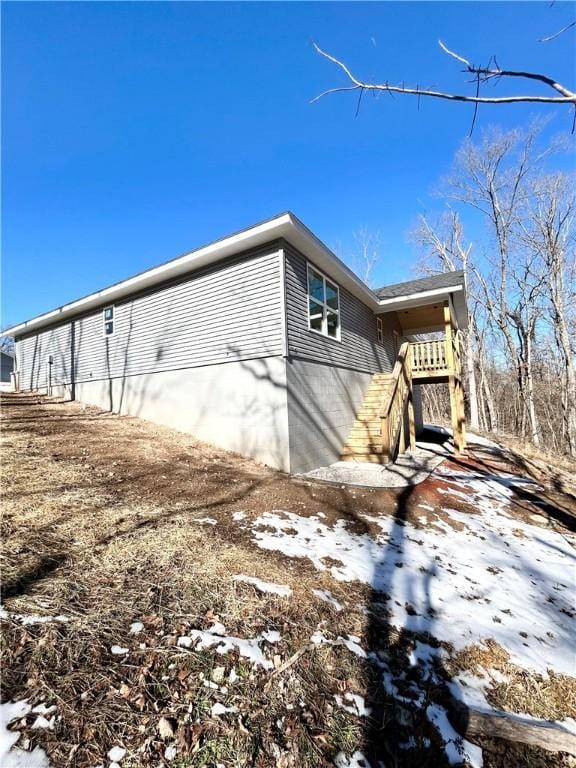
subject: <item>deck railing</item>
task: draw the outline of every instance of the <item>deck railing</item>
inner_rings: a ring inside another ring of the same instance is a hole
[[[395,452],[403,425],[404,411],[410,392],[411,382],[411,356],[409,352],[410,343],[406,342],[401,346],[392,374],[392,384],[384,411],[382,415],[381,434],[384,453],[391,459]]]
[[[423,373],[428,374],[432,374],[439,371],[445,372],[448,366],[446,350],[446,342],[444,338],[436,340],[413,342],[410,343],[412,370],[414,374]]]
[[[411,369],[415,378],[424,377],[433,377],[437,375],[453,375],[460,376],[461,367],[460,346],[457,330],[449,342],[445,338],[434,340],[414,342],[410,342]],[[450,355],[447,345],[451,344]]]

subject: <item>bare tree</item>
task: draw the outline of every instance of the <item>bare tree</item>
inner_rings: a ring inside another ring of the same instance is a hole
[[[481,141],[477,145],[468,139],[457,154],[454,171],[444,184],[445,194],[481,213],[488,226],[495,253],[490,262],[492,268],[485,273],[477,272],[483,303],[490,318],[502,336],[507,361],[516,372],[519,402],[517,431],[522,435],[528,434],[535,445],[540,443],[540,432],[534,402],[533,345],[537,324],[542,314],[542,296],[541,285],[535,274],[533,256],[518,247],[517,234],[525,201],[529,196],[531,183],[542,170],[543,162],[556,147],[554,143],[547,143],[544,149],[540,149],[538,141],[542,125],[535,124],[527,130],[503,132],[493,129],[484,133]]]
[[[418,225],[412,234],[413,239],[425,250],[425,260],[419,264],[419,271],[426,273],[463,270],[465,274],[471,300],[469,304],[467,323],[468,329],[462,332],[463,355],[465,362],[465,368],[470,424],[472,428],[479,429],[478,399],[476,377],[476,369],[473,342],[477,332],[476,326],[477,312],[473,295],[470,291],[473,269],[470,258],[473,243],[464,244],[462,223],[457,212],[450,209],[433,225],[426,216],[420,216]]]
[[[381,237],[379,232],[370,232],[367,227],[362,226],[353,233],[359,251],[353,258],[354,269],[364,282],[371,287],[374,287],[373,276],[374,270],[380,260]]]
[[[576,454],[576,196],[574,175],[547,171],[549,156],[556,146],[540,139],[538,125],[527,130],[504,133],[494,129],[485,133],[480,143],[465,142],[458,154],[452,173],[444,182],[441,192],[473,220],[476,213],[487,224],[488,238],[484,243],[478,234],[474,252],[464,234],[460,212],[451,208],[438,217],[421,216],[412,236],[424,253],[419,271],[466,269],[469,299],[469,329],[464,350],[470,406],[475,395],[478,424],[486,429],[507,432],[554,450]],[[444,403],[436,392],[424,401],[433,414],[441,413]]]
[[[531,255],[530,264],[535,274],[535,278],[541,282],[547,300],[553,335],[561,361],[563,431],[570,455],[576,456],[576,375],[574,367],[574,360],[576,353],[576,312],[574,305],[576,298],[576,271],[575,242],[576,196],[573,176],[557,173],[536,178],[532,184],[530,197],[526,203],[520,236],[524,245]]]

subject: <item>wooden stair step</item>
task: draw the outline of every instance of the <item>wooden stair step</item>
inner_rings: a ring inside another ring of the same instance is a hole
[[[385,465],[389,463],[389,457],[383,454],[365,453],[356,453],[342,452],[340,459],[341,461],[375,463]]]
[[[341,454],[341,460],[345,461],[366,462],[385,464],[389,464],[389,458],[384,452],[381,433],[382,425],[382,414],[386,407],[390,397],[390,392],[393,382],[392,373],[379,373],[373,375],[369,385],[364,394],[363,400],[352,428],[349,433]]]
[[[378,396],[369,396],[365,397],[360,408],[364,408],[368,406],[373,407],[378,407],[383,408],[387,402],[388,398],[380,395]]]
[[[367,452],[382,453],[384,449],[382,443],[380,443],[364,439],[357,439],[353,438],[345,443],[343,450],[345,451],[354,452],[358,450],[362,452]]]
[[[354,433],[356,434],[368,436],[368,435],[380,437],[381,435],[380,422],[356,422],[353,426],[349,433],[350,434]]]
[[[360,438],[368,439],[371,441],[377,440],[381,440],[381,431],[379,426],[371,428],[370,427],[358,426],[351,429],[348,435],[347,440],[354,439],[362,439]]]

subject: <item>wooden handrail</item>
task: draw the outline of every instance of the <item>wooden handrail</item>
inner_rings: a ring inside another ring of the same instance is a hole
[[[400,348],[397,359],[392,372],[392,385],[388,393],[388,398],[381,415],[381,433],[383,449],[390,460],[396,448],[403,426],[404,411],[406,402],[410,393],[411,385],[411,359],[409,342],[404,342]]]

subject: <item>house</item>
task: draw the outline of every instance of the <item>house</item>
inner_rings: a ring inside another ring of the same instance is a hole
[[[223,448],[235,451],[286,471],[303,472],[339,460],[389,462],[410,443],[421,426],[420,386],[443,381],[449,384],[456,449],[464,446],[464,414],[460,366],[459,335],[467,321],[464,275],[456,271],[372,291],[307,228],[289,211],[5,330],[15,338],[18,386],[21,390],[46,392],[177,428]]]

